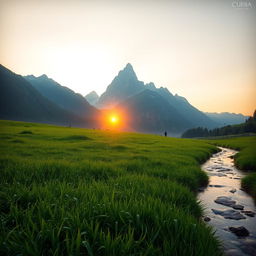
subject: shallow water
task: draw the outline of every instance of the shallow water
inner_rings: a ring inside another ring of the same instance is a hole
[[[204,216],[210,218],[209,224],[216,230],[216,236],[222,241],[225,254],[235,256],[239,255],[244,256],[256,256],[256,217],[251,217],[244,214],[241,210],[233,209],[232,206],[227,206],[214,202],[219,196],[225,196],[233,200],[237,204],[244,206],[244,210],[249,210],[256,213],[256,208],[254,203],[252,197],[245,192],[241,190],[241,178],[246,174],[238,169],[234,166],[234,161],[232,157],[237,153],[237,151],[225,148],[220,148],[221,151],[213,155],[206,163],[202,165],[202,169],[209,175],[209,184],[203,191],[198,194],[198,198],[205,209],[204,212]],[[215,214],[212,209],[217,210],[234,210],[236,214],[245,219],[234,220],[236,219],[227,219],[220,215]],[[249,232],[249,236],[239,237],[230,231],[228,227],[237,227],[240,226],[244,226]]]

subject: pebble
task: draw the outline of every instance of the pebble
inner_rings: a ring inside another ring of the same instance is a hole
[[[212,219],[210,217],[206,216],[206,218],[205,216],[203,220],[206,222],[208,222]]]
[[[233,189],[232,189],[228,192],[235,193],[237,191],[234,187]]]

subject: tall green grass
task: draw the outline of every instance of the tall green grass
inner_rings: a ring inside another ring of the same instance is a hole
[[[221,255],[220,244],[213,235],[213,231],[201,221],[202,208],[196,200],[197,187],[207,183],[207,175],[200,170],[199,163],[204,162],[217,148],[202,141],[166,138],[159,136],[70,128],[20,122],[0,121],[1,128],[0,135],[1,142],[0,167],[1,172],[0,191],[1,220],[0,225],[0,255],[167,255]]]

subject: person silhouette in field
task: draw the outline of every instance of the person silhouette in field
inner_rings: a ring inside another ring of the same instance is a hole
[[[165,131],[164,134],[165,138],[167,135],[167,131]]]

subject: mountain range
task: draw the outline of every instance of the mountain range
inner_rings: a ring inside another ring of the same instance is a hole
[[[39,93],[49,100],[53,102],[60,107],[66,110],[71,112],[76,115],[81,116],[85,116],[89,118],[92,118],[97,115],[99,111],[94,107],[90,105],[84,97],[80,94],[76,93],[70,89],[59,84],[52,79],[47,77],[48,76],[44,74],[44,75],[37,77],[30,75],[24,77]]]
[[[202,112],[194,107],[183,97],[177,95],[173,95],[168,89],[162,87],[158,88],[151,82],[147,84],[138,80],[137,76],[133,69],[132,65],[128,63],[124,69],[120,71],[95,104],[98,108],[109,108],[124,109],[128,112],[130,117],[129,122],[129,127],[135,127],[137,131],[148,132],[160,132],[166,130],[173,134],[179,133],[189,128],[195,127],[199,125],[205,127],[212,128],[219,125]]]
[[[205,112],[206,115],[219,124],[219,126],[231,125],[244,123],[249,117],[241,114],[231,113],[226,112],[218,113],[213,113]]]
[[[138,79],[131,64],[128,63],[123,70],[121,70],[109,85],[104,93],[99,97],[96,92],[92,92],[84,97],[68,88],[61,85],[52,79],[44,75],[37,77],[31,75],[22,77],[0,65],[0,90],[1,94],[0,113],[0,118],[5,119],[41,122],[88,127],[94,127],[101,128],[100,121],[106,110],[121,111],[126,117],[126,126],[127,130],[143,132],[163,133],[163,131],[167,131],[171,135],[177,136],[186,130],[195,127],[200,127],[213,128],[227,124],[232,124],[246,118],[242,115],[226,113],[204,113],[193,106],[183,97],[176,94],[174,95],[166,88],[162,87],[158,88],[151,82],[146,84]]]
[[[87,116],[82,116],[78,114],[75,114],[62,107],[41,94],[38,90],[33,87],[32,84],[23,77],[14,73],[0,64],[0,118],[3,119],[36,122],[49,123],[68,126],[72,125],[76,126],[89,127],[96,125],[95,117],[91,118],[98,110],[88,104],[88,111],[95,110],[93,113],[89,112]],[[44,76],[39,78],[39,80],[47,78]]]

